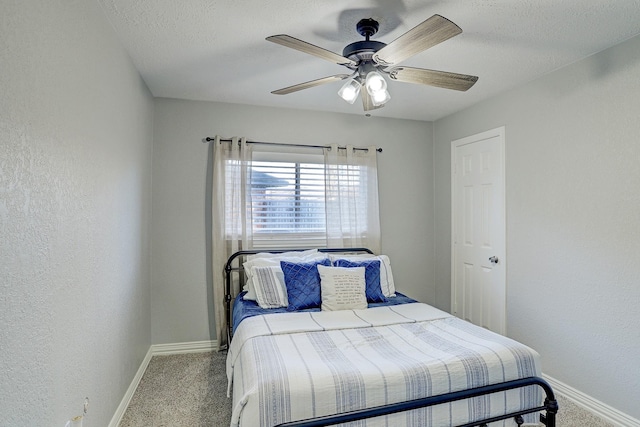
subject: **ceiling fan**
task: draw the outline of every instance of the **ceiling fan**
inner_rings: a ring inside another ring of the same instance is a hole
[[[357,32],[366,39],[345,46],[341,55],[287,35],[273,35],[265,40],[307,53],[353,70],[351,74],[339,74],[318,79],[276,90],[270,93],[282,95],[333,82],[348,79],[338,93],[346,101],[353,104],[361,93],[364,110],[367,111],[383,107],[390,97],[384,75],[392,80],[433,86],[461,91],[466,91],[474,85],[479,77],[448,72],[400,66],[398,64],[412,56],[462,33],[462,29],[449,20],[436,14],[426,20],[388,44],[369,39],[378,32],[379,24],[376,20],[369,18],[360,20],[356,26]]]

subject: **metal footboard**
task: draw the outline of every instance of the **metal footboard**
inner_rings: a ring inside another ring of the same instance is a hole
[[[545,411],[545,415],[541,415],[541,421],[548,427],[556,427],[556,416],[558,409],[558,405],[551,387],[544,379],[537,377],[531,377],[455,392],[370,408],[362,409],[349,412],[280,424],[275,427],[313,427],[328,426],[406,411],[486,395],[533,385],[540,386],[546,394],[544,405],[514,412],[457,426],[458,427],[466,427],[485,426],[489,423],[512,418],[518,426],[523,424],[522,415],[530,413]]]

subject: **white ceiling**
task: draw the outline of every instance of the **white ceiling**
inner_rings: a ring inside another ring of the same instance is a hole
[[[380,21],[380,32],[371,39],[388,43],[434,14],[440,14],[460,26],[463,33],[405,61],[402,65],[480,76],[478,82],[467,93],[400,82],[389,82],[392,100],[383,108],[370,112],[375,116],[433,121],[614,45],[640,33],[640,0],[284,0],[98,0],[154,96],[357,114],[364,114],[361,103],[348,104],[336,95],[342,82],[326,84],[287,95],[272,95],[272,90],[336,74],[350,73],[346,68],[298,51],[265,41],[267,35],[286,34],[340,54],[345,45],[362,39],[355,27],[359,19],[372,17]]]

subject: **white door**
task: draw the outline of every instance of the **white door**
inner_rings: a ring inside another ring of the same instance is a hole
[[[504,127],[496,129],[452,142],[452,312],[457,316],[498,333],[506,334],[505,194],[504,159]]]

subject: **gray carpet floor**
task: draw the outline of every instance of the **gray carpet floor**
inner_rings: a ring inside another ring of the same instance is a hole
[[[153,357],[120,423],[120,427],[229,427],[231,414],[231,399],[226,397],[227,380],[225,370],[226,353],[204,352]],[[561,396],[557,395],[560,408],[557,419],[557,427],[614,427]]]
[[[202,352],[153,357],[150,362],[119,425],[121,427],[196,427],[229,426],[231,417],[231,398],[226,398],[227,380],[225,369],[226,352]]]

